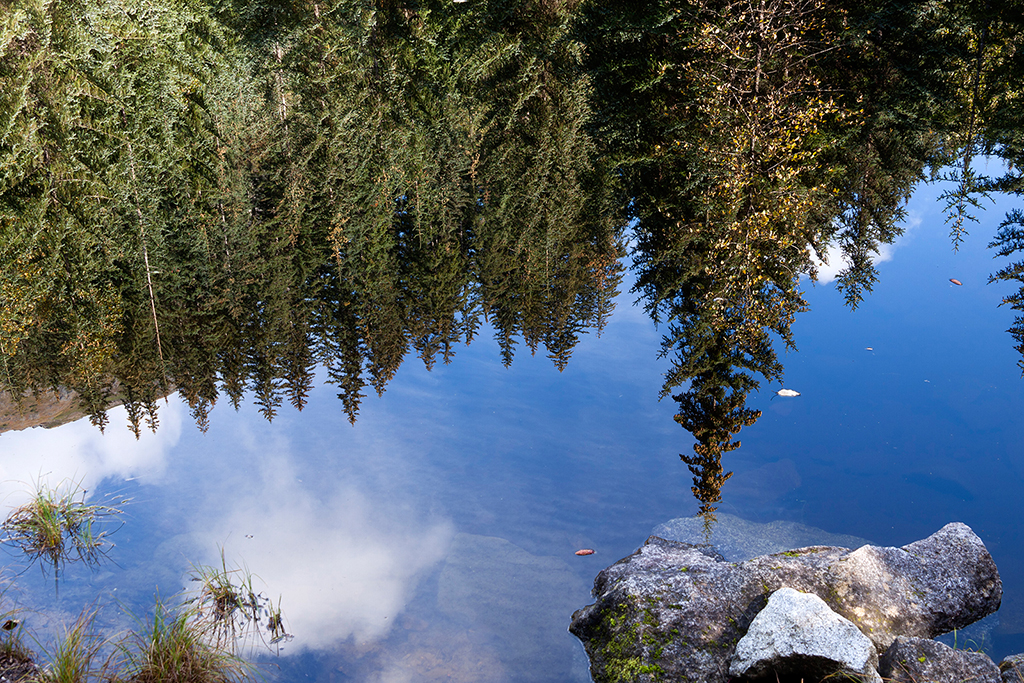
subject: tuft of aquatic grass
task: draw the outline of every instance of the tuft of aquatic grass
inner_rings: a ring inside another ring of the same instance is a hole
[[[89,504],[85,502],[86,491],[77,482],[66,481],[52,489],[44,483],[38,483],[29,502],[14,509],[2,524],[3,535],[0,542],[8,543],[20,549],[33,561],[39,560],[53,567],[55,579],[68,561],[80,561],[92,566],[98,565],[112,544],[108,539],[113,530],[98,529],[124,512],[113,505]],[[121,500],[118,505],[124,505],[128,500]]]
[[[94,668],[94,660],[106,641],[95,633],[94,626],[96,614],[94,610],[82,613],[70,627],[65,627],[64,632],[48,652],[44,650],[44,655],[48,662],[33,679],[42,683],[87,683],[93,680],[100,680],[101,670]]]
[[[195,608],[169,611],[158,598],[152,621],[117,645],[116,651],[108,663],[105,678],[112,683],[231,683],[250,679],[251,666],[231,651],[219,647],[212,641],[208,625],[196,617]]]
[[[220,568],[202,565],[192,566],[191,581],[200,583],[197,593],[185,602],[194,608],[195,617],[208,631],[216,645],[223,648],[233,648],[240,641],[260,639],[267,642],[262,629],[264,625],[270,638],[269,644],[276,644],[291,639],[291,635],[285,632],[279,598],[277,605],[270,599],[255,590],[252,575],[245,567],[228,569],[222,548]]]
[[[268,605],[268,622],[267,626],[271,636],[270,644],[277,644],[283,641],[289,640],[293,637],[285,631],[281,606],[281,597],[280,595],[276,606],[271,601]]]

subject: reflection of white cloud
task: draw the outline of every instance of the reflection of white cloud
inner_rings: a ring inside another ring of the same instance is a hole
[[[826,250],[827,259],[821,259],[811,248],[811,257],[818,270],[818,283],[829,283],[836,279],[839,273],[850,266],[850,262],[833,243]],[[878,252],[872,260],[876,264],[892,260],[895,249],[898,245],[898,241],[894,244],[881,244]]]
[[[835,245],[831,245],[826,249],[824,258],[819,257],[815,251],[811,248],[811,258],[818,271],[818,282],[825,284],[834,281],[841,272],[850,266],[850,262]],[[883,245],[881,250],[877,257],[873,259],[874,263],[890,260],[892,255],[892,251],[889,245]]]
[[[194,515],[199,543],[212,552],[221,543],[228,561],[242,563],[265,583],[268,597],[284,596],[282,605],[288,631],[297,637],[289,649],[324,648],[350,637],[362,642],[381,637],[389,630],[411,596],[421,572],[444,558],[453,532],[447,522],[427,522],[398,500],[373,500],[349,485],[319,481],[303,482],[289,457],[277,454],[247,453],[248,490],[237,490],[238,481],[230,476],[219,482],[224,491],[206,490],[206,497],[212,507],[224,506],[223,516]],[[210,556],[209,563],[219,563],[219,556]]]
[[[100,482],[109,477],[148,479],[162,474],[165,464],[165,455],[178,441],[181,431],[182,404],[173,396],[169,404],[161,405],[159,412],[160,425],[156,434],[144,429],[138,441],[127,427],[127,417],[123,406],[108,410],[110,421],[103,434],[85,418],[53,429],[35,428],[0,434],[0,503],[13,506],[25,501],[34,482],[40,481],[54,487],[66,480],[78,481],[83,488],[91,490]]]
[[[829,283],[836,279],[839,273],[850,265],[849,260],[843,256],[837,245],[833,243],[826,250],[827,259],[821,259],[811,248],[811,258],[818,270],[818,283]],[[909,211],[904,226],[904,233],[891,244],[881,244],[878,252],[872,261],[876,264],[892,260],[895,250],[906,243],[912,231],[919,226],[922,221],[920,214]]]

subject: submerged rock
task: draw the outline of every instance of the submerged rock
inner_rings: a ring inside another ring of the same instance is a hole
[[[730,675],[750,680],[770,680],[793,678],[822,679],[831,676],[848,679],[855,676],[866,683],[883,683],[876,671],[878,656],[873,644],[853,623],[832,611],[820,597],[783,587],[771,595],[766,606],[753,620],[746,634],[738,643],[730,665]]]
[[[901,636],[897,638],[880,659],[879,673],[893,683],[1001,683],[1000,670],[985,653],[953,649],[938,641]]]
[[[562,558],[535,555],[504,539],[460,533],[454,537],[449,555],[438,578],[437,608],[473,635],[477,640],[493,647],[506,671],[518,673],[513,678],[519,683],[537,683],[541,681],[572,681],[587,680],[585,666],[575,672],[564,656],[564,644],[571,641],[564,628],[564,616],[572,611],[580,596],[586,594],[586,583]]]
[[[702,517],[695,516],[672,519],[654,528],[651,534],[665,539],[694,544],[709,544],[728,561],[737,562],[747,560],[757,556],[785,551],[790,549],[821,545],[849,548],[858,548],[869,543],[866,539],[854,536],[830,533],[818,528],[790,521],[779,520],[766,523],[753,522],[725,513],[716,513],[714,522],[710,527]]]
[[[881,654],[900,635],[929,638],[967,625],[998,609],[1003,589],[995,564],[979,538],[964,524],[948,524],[929,538],[900,548],[862,547],[854,551],[842,547],[816,546],[730,563],[710,548],[652,537],[636,553],[601,571],[592,590],[598,602],[575,612],[570,629],[586,646],[594,681],[647,680],[725,682],[737,645],[772,593],[784,586],[819,596],[830,609],[854,623]]]

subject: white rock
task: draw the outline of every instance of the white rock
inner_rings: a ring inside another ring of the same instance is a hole
[[[805,671],[826,675],[839,671],[857,675],[864,682],[881,683],[882,679],[877,672],[878,658],[874,645],[851,621],[832,611],[822,599],[815,595],[784,587],[772,593],[764,609],[755,616],[745,636],[738,642],[735,654],[730,665],[730,675],[754,678],[768,675],[772,672],[796,674]]]

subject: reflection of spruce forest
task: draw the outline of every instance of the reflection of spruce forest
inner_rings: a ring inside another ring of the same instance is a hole
[[[367,385],[380,393],[410,350],[426,364],[445,361],[488,320],[507,364],[520,342],[564,367],[580,334],[600,327],[610,313],[624,255],[637,270],[637,292],[665,333],[664,350],[673,363],[661,392],[678,402],[677,421],[697,438],[693,454],[682,456],[694,475],[694,492],[710,511],[727,477],[720,456],[740,445],[733,436],[760,416],[744,403],[759,381],[782,378],[773,338],[790,348],[793,317],[804,308],[799,277],[815,274],[814,257],[831,244],[850,261],[838,284],[853,307],[877,278],[871,255],[901,233],[902,206],[916,184],[945,170],[956,188],[945,196],[954,247],[985,192],[1024,192],[1021,84],[1024,80],[1020,8],[1007,0],[722,0],[601,2],[584,0],[261,0],[0,0],[0,352],[3,388],[16,396],[60,385],[76,390],[98,426],[111,399],[124,400],[134,429],[156,425],[156,399],[175,387],[185,397],[200,428],[221,393],[236,405],[248,391],[269,420],[285,400],[301,410],[317,365],[325,367],[351,420]],[[1024,214],[1011,213],[993,243],[1006,257],[1024,246]],[[970,163],[978,155],[999,155],[1010,169],[1003,178],[981,177]],[[1024,264],[997,272],[1000,279],[1024,280]],[[1010,329],[1024,354],[1024,319]],[[636,221],[627,255],[625,226]],[[1024,310],[1024,293],[1007,302]]]

